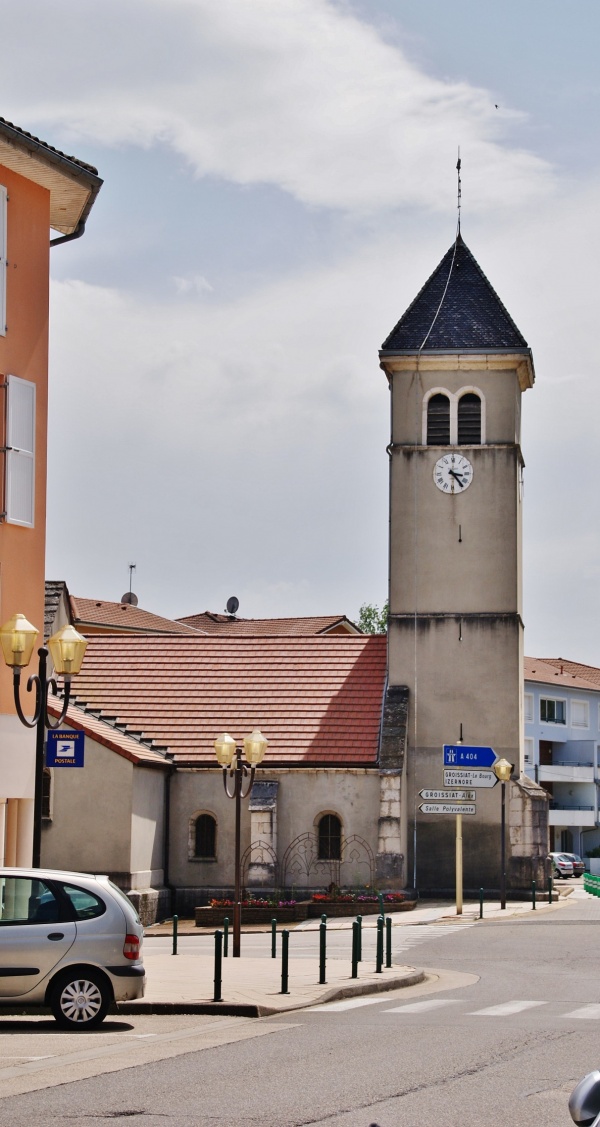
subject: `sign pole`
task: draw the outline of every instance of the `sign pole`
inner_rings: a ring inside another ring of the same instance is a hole
[[[456,914],[461,916],[463,909],[463,858],[462,835],[462,814],[458,813],[456,815]]]

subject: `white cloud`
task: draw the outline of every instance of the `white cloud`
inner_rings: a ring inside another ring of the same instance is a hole
[[[77,0],[56,0],[53,23],[39,7],[40,0],[24,0],[22,21],[36,13],[48,35],[54,75],[35,73],[36,54],[5,58],[3,82],[16,116],[64,131],[75,146],[79,137],[111,146],[169,144],[200,176],[213,174],[240,184],[273,183],[305,204],[362,212],[407,205],[447,209],[455,193],[456,148],[460,143],[465,163],[465,193],[472,210],[532,202],[553,189],[553,173],[541,159],[508,143],[508,134],[519,120],[515,112],[495,109],[491,95],[464,82],[445,82],[424,73],[397,46],[385,43],[376,30],[326,0],[128,0],[108,0],[86,12],[86,36],[73,43],[74,30],[62,37],[67,19],[78,20]],[[74,51],[79,51],[78,67],[71,67]]]
[[[200,294],[213,292],[213,288],[208,281],[203,275],[195,274],[192,276],[185,277],[181,276],[173,276],[171,280],[176,292],[181,295],[193,293]]]

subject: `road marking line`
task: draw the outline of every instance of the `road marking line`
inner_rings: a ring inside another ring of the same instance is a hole
[[[600,1018],[600,1004],[589,1004],[564,1015],[565,1018],[586,1019],[594,1019],[596,1020]]]
[[[477,1011],[471,1011],[468,1016],[508,1016],[512,1014],[519,1013],[531,1008],[547,1005],[548,1003],[544,1001],[511,1001]]]
[[[305,1012],[339,1012],[373,1004],[384,1002],[386,999],[380,995],[375,997],[371,996],[363,996],[356,998],[329,1004],[322,1004],[307,1008]]]
[[[459,999],[431,999],[428,1000],[386,1009],[385,1013],[420,1013],[450,1005],[458,1004]]]

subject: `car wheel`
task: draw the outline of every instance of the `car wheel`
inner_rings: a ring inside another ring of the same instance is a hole
[[[54,1017],[61,1027],[78,1030],[85,1030],[95,1027],[103,1021],[112,998],[108,981],[95,971],[83,971],[79,973],[72,971],[61,974],[54,983],[48,1000]]]

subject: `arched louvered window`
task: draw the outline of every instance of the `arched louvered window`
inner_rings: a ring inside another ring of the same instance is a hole
[[[196,820],[195,827],[195,856],[199,858],[208,859],[215,859],[216,855],[216,822],[215,818],[208,814],[200,814]]]
[[[448,396],[441,394],[434,394],[427,403],[427,445],[450,445],[450,402]]]
[[[318,827],[318,856],[319,860],[341,860],[341,846],[342,828],[340,819],[336,815],[330,814],[326,814],[321,817]]]
[[[458,445],[472,445],[481,443],[481,399],[476,393],[466,393],[458,401]]]

